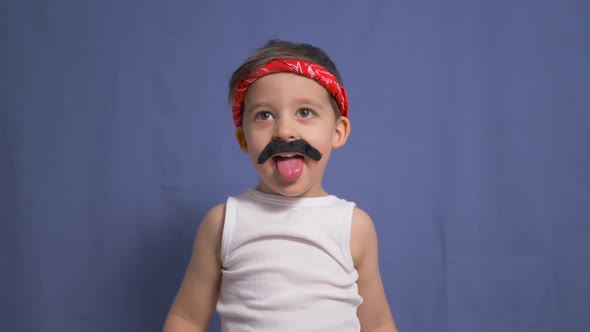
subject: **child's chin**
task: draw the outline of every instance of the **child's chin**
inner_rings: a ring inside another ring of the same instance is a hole
[[[263,187],[263,191],[268,191],[274,194],[290,197],[295,197],[304,195],[307,193],[307,189],[299,183],[296,179],[295,181],[291,181],[279,183],[273,183],[273,185],[269,185],[267,182]]]
[[[305,187],[302,183],[294,182],[288,185],[283,185],[278,188],[273,188],[277,193],[283,196],[292,197],[296,197],[303,196],[301,197],[311,196],[315,196],[312,188]]]

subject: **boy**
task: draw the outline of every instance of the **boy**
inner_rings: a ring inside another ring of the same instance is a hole
[[[211,209],[203,220],[197,232],[192,256],[183,281],[164,325],[164,332],[187,332],[206,331],[214,308],[220,314],[223,331],[328,331],[332,332],[363,331],[397,331],[384,292],[378,265],[377,238],[371,218],[353,203],[328,194],[324,189],[321,182],[331,151],[344,145],[350,133],[347,96],[335,65],[322,50],[311,45],[271,40],[247,59],[234,73],[230,82],[230,99],[237,140],[242,151],[249,155],[260,178],[258,186]]]

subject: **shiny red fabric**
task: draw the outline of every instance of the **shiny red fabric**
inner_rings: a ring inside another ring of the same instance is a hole
[[[238,84],[232,106],[232,114],[234,123],[236,127],[241,126],[242,105],[246,93],[249,86],[258,79],[270,74],[281,72],[290,72],[302,75],[314,80],[326,88],[330,94],[334,97],[340,110],[340,114],[345,117],[348,117],[349,108],[347,95],[344,88],[340,85],[335,77],[328,71],[321,66],[314,63],[296,59],[276,59],[270,61],[258,70],[248,75]]]

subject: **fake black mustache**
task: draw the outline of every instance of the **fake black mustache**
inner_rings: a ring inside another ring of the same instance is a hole
[[[307,142],[302,139],[292,141],[288,142],[279,140],[272,140],[264,149],[260,154],[258,160],[257,159],[258,164],[261,164],[268,160],[269,158],[278,153],[291,152],[296,152],[301,153],[314,160],[318,162],[321,158],[321,153]]]

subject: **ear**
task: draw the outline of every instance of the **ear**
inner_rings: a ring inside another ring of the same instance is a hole
[[[332,148],[335,149],[339,148],[345,144],[350,134],[350,122],[347,117],[341,116],[337,121],[336,125],[333,139],[332,144]]]
[[[235,133],[236,138],[240,146],[240,149],[245,153],[249,152],[248,151],[247,143],[246,140],[244,132],[242,127],[241,126],[236,128]]]

